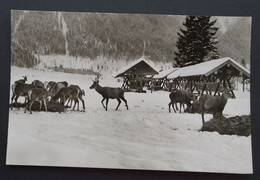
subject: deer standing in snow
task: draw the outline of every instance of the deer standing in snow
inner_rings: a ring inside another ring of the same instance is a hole
[[[169,107],[169,112],[171,112],[171,104],[172,106],[172,107],[175,113],[176,113],[176,111],[174,107],[174,103],[175,105],[177,110],[178,110],[177,105],[178,101],[180,104],[180,114],[182,105],[184,109],[184,104],[185,104],[189,107],[191,107],[191,101],[195,101],[197,98],[194,94],[185,90],[177,89],[174,90],[169,94],[169,97],[171,101],[168,105]]]
[[[222,94],[222,96],[214,96],[206,94],[203,94],[200,98],[199,100],[201,113],[202,117],[202,121],[203,125],[205,123],[204,116],[205,111],[208,111],[213,113],[213,118],[218,118],[223,116],[222,113],[224,109],[227,102],[227,100],[229,96],[226,90]]]
[[[36,101],[39,101],[40,103],[40,109],[38,110],[41,110],[42,106],[42,102],[44,105],[46,113],[47,111],[47,103],[48,93],[46,89],[42,88],[35,88],[28,91],[28,93],[29,101],[26,107],[25,108],[24,113],[26,113],[26,109],[29,108],[30,114],[32,114],[31,109],[32,104]]]
[[[128,111],[128,108],[127,101],[124,97],[124,93],[123,89],[119,88],[105,87],[100,86],[99,84],[99,80],[95,80],[91,86],[90,85],[90,89],[95,89],[98,93],[102,95],[103,98],[101,102],[103,107],[104,107],[107,112],[108,103],[109,99],[117,99],[118,103],[116,109],[117,111],[120,104],[121,104],[121,100],[123,100]],[[103,103],[105,99],[106,101],[106,107]]]

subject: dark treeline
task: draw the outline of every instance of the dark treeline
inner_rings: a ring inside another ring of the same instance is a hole
[[[184,16],[146,15],[122,14],[79,13],[75,12],[71,13],[67,12],[57,13],[57,12],[19,11],[12,11],[11,21],[12,49],[12,64],[17,66],[19,60],[15,54],[17,47],[29,53],[46,55],[51,54],[66,54],[66,49],[65,44],[67,39],[68,45],[68,49],[67,53],[72,56],[81,56],[95,60],[98,57],[102,56],[108,59],[118,60],[122,59],[133,60],[143,55],[155,61],[172,62],[175,56],[173,51],[176,51],[176,43],[178,38],[177,33],[183,25],[185,18]],[[220,57],[227,56],[234,58],[244,59],[249,62],[248,46],[244,42],[249,40],[243,35],[248,32],[248,27],[243,28],[239,27],[235,30],[229,28],[226,34],[221,34],[219,48]],[[32,67],[35,65],[35,59],[23,59]],[[247,26],[240,23],[237,26]],[[246,38],[243,39],[237,39],[244,36]],[[233,55],[239,55],[239,57]]]

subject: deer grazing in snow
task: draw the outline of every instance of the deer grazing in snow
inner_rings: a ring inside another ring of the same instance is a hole
[[[118,103],[116,109],[117,111],[120,104],[121,104],[121,100],[123,100],[128,111],[128,108],[127,101],[124,97],[124,93],[123,89],[119,88],[105,87],[100,86],[99,84],[99,80],[96,79],[90,87],[90,89],[95,89],[98,93],[102,95],[103,98],[101,102],[106,111],[107,111],[109,98],[110,99],[117,99]],[[106,101],[106,105],[105,107],[103,103],[105,99]]]
[[[204,119],[204,115],[205,111],[208,111],[213,113],[213,118],[218,118],[223,116],[222,113],[224,109],[227,102],[227,99],[230,97],[227,91],[224,91],[222,94],[222,96],[214,96],[206,94],[203,94],[200,98],[199,100],[201,113],[202,117],[202,121],[203,125],[205,123]]]
[[[79,112],[79,99],[82,103],[83,108],[85,111],[85,104],[82,96],[85,96],[85,91],[82,89],[77,85],[70,85],[69,87],[71,90],[71,94],[67,103],[67,107],[70,101],[71,103],[69,107],[73,106],[72,105],[72,101],[74,100],[74,104],[73,109],[73,111],[77,103],[77,108]]]
[[[63,87],[53,96],[52,96],[50,101],[53,102],[54,102],[60,99],[61,104],[64,106],[65,101],[71,96],[72,90],[71,88],[67,87]]]
[[[80,99],[82,103],[84,111],[85,109],[85,104],[83,98],[82,99],[83,94],[85,94],[84,90],[81,90],[78,86],[74,85],[72,85],[68,87],[62,87],[55,95],[51,97],[51,102],[56,101],[60,99],[61,105],[62,103],[63,107],[67,99],[72,100],[74,100],[75,103],[73,109],[73,111],[75,107],[77,103],[78,105],[78,112],[79,110],[79,103],[78,99]]]
[[[191,107],[191,101],[195,101],[197,98],[194,94],[185,90],[176,89],[172,91],[169,95],[169,97],[171,101],[168,105],[169,107],[169,112],[171,112],[171,104],[172,106],[172,107],[175,113],[176,113],[176,111],[174,107],[174,103],[175,105],[177,110],[178,110],[177,105],[178,101],[180,104],[180,114],[181,112],[181,106],[185,107],[184,106],[185,103],[188,107]]]
[[[40,106],[39,110],[41,110],[42,106],[42,102],[44,105],[46,113],[47,111],[47,103],[48,93],[46,89],[42,88],[35,88],[28,91],[28,93],[29,101],[25,108],[24,113],[26,113],[26,109],[28,108],[30,112],[30,114],[32,114],[31,109],[32,104],[36,101],[39,101],[40,102]]]
[[[49,93],[50,96],[53,96],[58,93],[59,90],[64,87],[68,87],[68,83],[66,81],[58,82],[57,83],[52,81],[51,81],[47,84],[46,88]]]

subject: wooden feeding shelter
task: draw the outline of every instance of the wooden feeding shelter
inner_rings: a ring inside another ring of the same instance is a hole
[[[148,61],[143,58],[140,58],[117,71],[114,75],[115,78],[122,77],[123,77],[123,82],[122,89],[126,90],[127,91],[144,92],[143,89],[143,88],[147,83],[148,85],[148,77],[150,77],[150,78],[156,74],[158,74],[158,72]]]
[[[169,84],[169,80],[167,78],[168,75],[179,69],[180,68],[169,68],[171,69],[167,69],[159,72],[159,74],[153,76],[153,80],[152,81],[154,88],[154,90],[166,90],[168,88]]]
[[[168,80],[169,79],[171,86],[169,89],[175,88],[180,89],[185,89],[191,91],[191,92],[196,91],[200,94],[202,94],[205,92],[210,94],[214,92],[214,95],[219,94],[225,90],[228,90],[232,95],[234,99],[235,97],[233,90],[234,89],[230,80],[234,77],[243,77],[243,83],[245,79],[250,79],[250,71],[229,57],[224,58],[211,60],[209,61],[193,65],[181,68],[167,76]]]

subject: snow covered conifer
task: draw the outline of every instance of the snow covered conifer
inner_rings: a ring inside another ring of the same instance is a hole
[[[219,57],[216,45],[218,42],[217,37],[215,37],[219,27],[214,27],[216,20],[211,21],[211,16],[187,16],[183,24],[185,28],[180,30],[178,33],[178,40],[176,45],[179,51],[173,53],[177,56],[174,59],[176,62],[175,66],[180,67],[191,65],[203,62],[211,59],[215,59]]]

